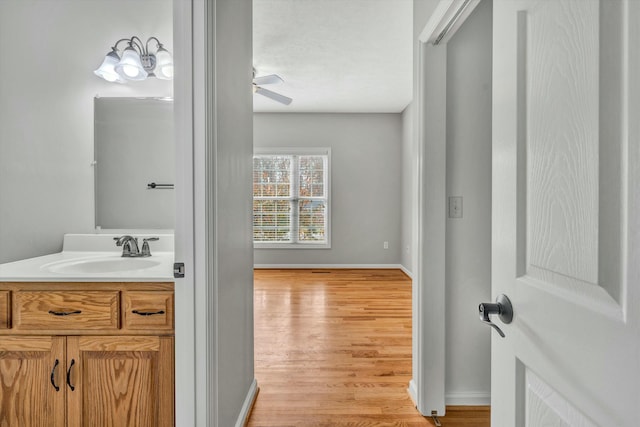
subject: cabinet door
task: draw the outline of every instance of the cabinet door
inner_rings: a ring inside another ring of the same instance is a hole
[[[64,347],[65,339],[61,337],[3,337],[0,341],[0,426],[61,427],[65,426],[65,399],[66,391],[64,385],[65,360]]]
[[[173,338],[152,336],[128,337],[121,336],[109,337],[76,336],[67,338],[67,364],[70,368],[69,375],[68,406],[68,427],[90,426],[95,427],[110,426],[114,427],[141,426],[157,427],[174,425],[173,374]]]

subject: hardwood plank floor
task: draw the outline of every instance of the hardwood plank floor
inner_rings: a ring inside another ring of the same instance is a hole
[[[421,416],[414,407],[406,391],[411,375],[411,281],[399,270],[255,270],[255,369],[260,391],[248,423],[249,427],[350,426],[433,426],[432,421]],[[445,427],[489,427],[489,407],[451,407],[441,421]]]

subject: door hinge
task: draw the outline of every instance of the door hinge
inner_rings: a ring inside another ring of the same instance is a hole
[[[184,278],[185,276],[185,264],[182,262],[177,262],[179,263],[174,263],[173,270],[174,279],[175,278]]]

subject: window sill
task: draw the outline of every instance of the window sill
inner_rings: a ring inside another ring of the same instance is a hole
[[[254,242],[254,249],[331,249],[330,243],[317,243],[319,244],[309,243],[262,243]]]

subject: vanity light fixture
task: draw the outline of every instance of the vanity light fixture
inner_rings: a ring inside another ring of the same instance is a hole
[[[133,81],[139,81],[144,80],[148,77],[154,77],[164,80],[173,80],[173,60],[170,52],[165,49],[160,41],[155,37],[150,37],[145,44],[136,36],[132,36],[131,38],[118,40],[107,54],[99,68],[93,73],[109,82],[125,83],[130,80]],[[127,42],[128,46],[123,50],[121,57],[119,54],[118,45],[123,42]],[[155,41],[156,45],[155,52],[153,52],[148,48],[151,41]]]

